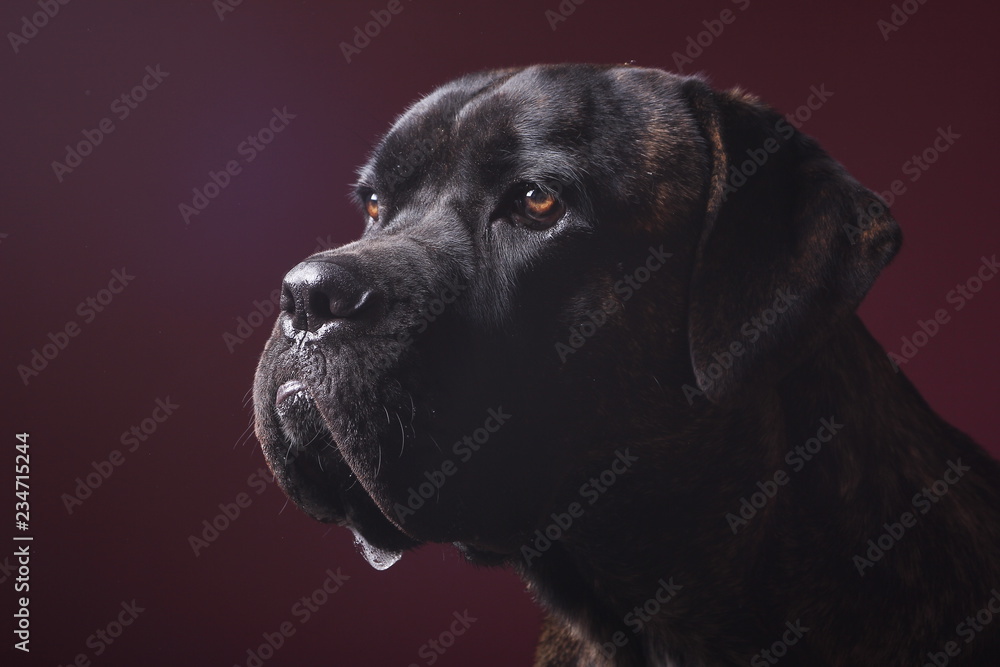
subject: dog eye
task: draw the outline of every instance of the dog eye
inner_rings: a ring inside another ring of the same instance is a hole
[[[519,224],[532,229],[545,229],[555,224],[565,214],[565,207],[561,200],[552,192],[536,184],[530,184],[524,190],[522,195],[514,201],[514,218]]]
[[[377,193],[371,193],[368,197],[365,204],[366,212],[373,221],[378,221],[379,213],[379,205]]]

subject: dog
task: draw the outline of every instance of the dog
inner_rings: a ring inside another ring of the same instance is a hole
[[[853,666],[986,665],[1000,658],[1000,466],[984,450],[936,415],[855,314],[858,304],[902,243],[899,228],[884,203],[781,115],[742,90],[716,91],[703,80],[635,66],[546,65],[469,74],[418,100],[397,119],[360,172],[353,195],[366,222],[361,240],[305,258],[284,277],[279,315],[255,373],[256,436],[281,488],[305,513],[350,528],[369,563],[383,569],[423,542],[453,543],[471,563],[515,568],[547,612],[535,658],[537,666],[716,665]]]

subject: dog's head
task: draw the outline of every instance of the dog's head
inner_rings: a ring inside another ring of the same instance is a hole
[[[367,223],[361,240],[307,258],[285,276],[279,318],[259,364],[255,385],[256,430],[267,459],[285,493],[318,520],[345,522],[362,539],[373,564],[424,541],[455,542],[481,557],[511,555],[536,528],[559,496],[609,464],[618,445],[656,440],[668,450],[672,429],[682,430],[689,415],[743,399],[748,382],[772,383],[852,311],[899,246],[898,229],[881,202],[780,115],[737,91],[714,93],[702,81],[644,68],[569,65],[494,71],[460,78],[417,102],[398,119],[361,170],[355,196]]]

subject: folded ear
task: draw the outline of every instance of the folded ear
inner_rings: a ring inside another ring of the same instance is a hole
[[[900,230],[881,199],[858,183],[812,139],[800,133],[785,118],[737,90],[717,94],[696,78],[682,84],[708,147],[712,164],[704,227],[697,251],[689,293],[689,335],[691,359],[698,386],[715,403],[763,380],[773,380],[817,346],[836,324],[855,310],[881,270],[897,252],[901,242]]]

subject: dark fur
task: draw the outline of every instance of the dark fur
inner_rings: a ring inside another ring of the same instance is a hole
[[[914,666],[955,640],[960,650],[950,665],[983,665],[1000,655],[999,618],[967,643],[955,630],[1000,588],[1000,466],[930,409],[853,312],[900,243],[898,227],[876,198],[778,114],[739,91],[713,92],[702,81],[642,68],[569,65],[486,72],[458,79],[418,102],[398,119],[360,174],[359,198],[376,191],[382,211],[358,242],[313,256],[285,281],[283,311],[258,367],[255,392],[258,437],[281,486],[305,510],[321,520],[344,522],[376,549],[396,553],[429,541],[455,543],[473,563],[514,566],[550,613],[537,653],[537,665],[748,665],[797,621],[809,629],[779,661],[782,666]],[[519,184],[540,181],[560,194],[568,213],[553,229],[535,231],[511,223],[509,202]],[[861,576],[853,559],[907,510],[919,517],[891,549]],[[791,478],[735,535],[727,518],[780,469]],[[959,460],[970,468],[925,515],[916,511],[911,499]],[[800,471],[791,471],[785,453],[806,442],[830,418],[843,427]],[[465,462],[453,447],[498,408],[512,416]],[[457,469],[420,509],[400,515],[410,493],[450,459]],[[780,148],[735,192],[725,185],[731,171],[770,139]],[[630,295],[614,286],[661,247],[672,256]],[[626,451],[636,459],[592,503],[580,491]],[[791,305],[753,343],[740,327],[768,309],[783,292]],[[583,513],[538,557],[538,534],[577,502]],[[681,587],[638,628],[633,609],[654,598],[665,583]],[[588,318],[603,308],[606,321],[578,349],[565,347]],[[294,379],[303,389],[276,409],[277,388]],[[441,312],[427,315],[450,284],[461,295]],[[735,341],[746,347],[715,368]],[[364,300],[357,313],[342,304]]]

